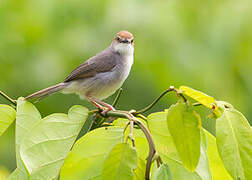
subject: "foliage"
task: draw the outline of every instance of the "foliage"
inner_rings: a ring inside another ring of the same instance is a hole
[[[180,156],[184,166],[190,171],[193,172],[196,168],[199,160],[200,154],[200,138],[201,120],[199,116],[190,106],[183,102],[179,102],[176,104],[171,106],[167,112],[167,124],[169,131],[170,132],[179,155]]]
[[[185,1],[177,0],[165,1],[137,0],[59,0],[0,0],[0,89],[14,97],[25,96],[36,91],[62,81],[71,70],[98,52],[109,46],[114,34],[120,30],[125,29],[133,33],[135,37],[135,55],[134,64],[130,75],[123,86],[127,93],[123,93],[118,108],[122,109],[139,108],[143,107],[160,92],[172,84],[177,87],[183,84],[199,89],[212,95],[217,99],[221,99],[234,104],[236,109],[243,113],[252,125],[252,85],[251,81],[252,53],[252,5],[251,0],[244,0],[240,1],[228,0],[221,1],[215,0],[200,1],[196,0]],[[75,104],[81,104],[90,109],[92,105],[80,100],[76,95],[66,95],[57,94],[35,105],[43,117],[55,112],[67,112],[70,107]],[[0,164],[11,171],[15,168],[14,136],[15,128],[12,124],[7,132],[0,137]],[[167,107],[176,101],[172,95],[161,100],[150,112],[156,112]],[[202,126],[214,133],[214,121],[209,121],[202,116]],[[205,108],[199,106],[196,111],[201,114],[205,114]],[[111,103],[113,99],[106,100]]]
[[[12,123],[15,120],[16,114],[15,110],[11,107],[7,105],[0,104],[0,137]]]
[[[104,122],[98,127],[94,128],[75,141],[88,116],[94,114],[92,121],[100,120],[100,113],[96,110],[90,111],[82,106],[76,105],[69,109],[68,114],[56,113],[42,118],[36,107],[31,103],[19,98],[16,104],[16,111],[8,105],[1,105],[0,120],[9,124],[16,118],[16,147],[17,169],[9,175],[9,180],[22,179],[62,179],[132,179],[136,180],[147,179],[160,180],[175,179],[188,180],[235,179],[246,180],[251,179],[252,153],[252,129],[245,117],[230,104],[222,101],[217,101],[213,98],[201,92],[187,87],[178,89],[171,87],[168,92],[175,91],[178,98],[178,102],[161,112],[153,113],[145,117],[139,113],[149,110],[154,103],[140,111],[125,111],[117,110],[108,112]],[[212,110],[212,116],[216,121],[216,138],[201,126],[201,119],[197,111],[197,105],[204,105]],[[2,123],[0,129],[6,130],[6,124]],[[108,124],[112,117],[117,119]],[[196,105],[191,99],[197,100]],[[16,103],[9,98],[10,102]],[[149,146],[149,154],[147,151]]]

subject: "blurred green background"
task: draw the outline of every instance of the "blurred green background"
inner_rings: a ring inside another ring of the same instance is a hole
[[[164,90],[171,86],[187,85],[213,96],[217,99],[230,102],[252,122],[252,69],[252,0],[237,1],[233,0],[208,0],[204,1],[194,0],[187,1],[173,0],[168,1],[156,0],[121,0],[70,0],[0,0],[0,90],[15,98],[28,95],[33,92],[62,81],[73,69],[88,58],[107,47],[116,33],[121,30],[127,30],[133,33],[135,37],[135,59],[131,74],[123,86],[124,91],[121,97],[117,108],[128,110],[141,108],[148,104]],[[93,108],[89,103],[80,100],[76,95],[66,95],[56,94],[40,102],[36,105],[44,116],[54,112],[65,112],[74,104],[81,104]],[[11,171],[15,168],[14,131],[13,124],[6,133],[0,137],[0,169]],[[165,109],[177,99],[173,95],[167,95],[151,112]],[[0,98],[0,103],[7,103],[4,99]],[[113,96],[106,101],[112,103]],[[208,127],[208,122],[204,120],[204,125]]]

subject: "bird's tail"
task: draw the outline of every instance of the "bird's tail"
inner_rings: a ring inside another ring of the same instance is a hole
[[[34,93],[26,97],[25,96],[25,100],[30,99],[36,99],[37,101],[41,100],[41,99],[46,97],[61,90],[66,87],[66,84],[64,83],[61,83],[54,85]]]

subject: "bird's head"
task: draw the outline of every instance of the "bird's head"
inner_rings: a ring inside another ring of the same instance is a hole
[[[123,55],[129,55],[133,54],[134,50],[134,41],[133,43],[134,38],[132,34],[130,32],[126,31],[121,31],[117,33],[113,41],[112,40],[112,45],[111,45],[114,51],[119,53]]]

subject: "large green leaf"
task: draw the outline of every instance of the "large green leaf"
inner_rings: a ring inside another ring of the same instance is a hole
[[[88,116],[88,109],[81,106],[76,105],[69,110],[68,115],[59,113],[50,115],[46,117],[36,124],[23,140],[21,144],[20,150],[20,154],[25,166],[29,173],[32,178],[52,179],[57,177],[60,169],[62,165],[76,138],[80,131]]]
[[[172,180],[173,178],[171,171],[168,165],[169,164],[164,163],[166,164],[162,164],[154,173],[153,176],[153,180]]]
[[[156,112],[158,113],[154,113],[150,114],[147,118],[148,122],[148,127],[151,133],[155,143],[158,154],[160,155],[163,161],[164,162],[168,163],[173,174],[174,179],[187,180],[197,180],[204,179],[205,175],[202,178],[203,172],[200,171],[203,171],[206,173],[209,173],[207,169],[205,167],[207,162],[203,161],[206,159],[200,157],[201,160],[199,162],[195,172],[191,173],[187,169],[183,167],[182,163],[177,153],[176,148],[174,144],[171,136],[167,126],[167,112]],[[152,169],[155,170],[155,168]]]
[[[122,179],[128,180],[133,179],[133,170],[136,169],[137,165],[137,155],[136,150],[131,147],[128,143],[122,143],[115,145],[111,151],[110,151],[103,164],[102,175],[102,179],[118,180],[116,179],[124,180]]]
[[[190,172],[183,166],[181,162],[171,158],[166,155],[162,153],[160,153],[160,155],[162,159],[162,161],[168,164],[171,170],[173,177],[173,179],[177,180],[204,180],[197,172],[193,172],[193,173]]]
[[[52,179],[58,176],[59,170],[63,163],[64,159],[69,151],[86,119],[88,115],[88,109],[81,106],[73,106],[69,111],[68,115],[64,114],[53,114],[43,119],[42,120],[40,114],[35,106],[28,102],[23,100],[23,98],[19,98],[17,104],[16,136],[16,146],[17,168],[8,179]]]
[[[176,148],[173,142],[173,140],[167,126],[167,119],[166,121],[167,116],[167,112],[156,112],[158,113],[153,113],[151,114],[147,117],[148,127],[151,133],[154,140],[155,145],[158,152],[162,152],[170,157],[180,160],[180,159],[177,153]]]
[[[104,128],[99,128],[92,131],[86,134],[77,141],[73,147],[72,151],[70,152],[65,161],[60,174],[61,180],[67,180],[72,179],[70,180],[89,179],[101,179],[102,167],[104,161],[107,155],[114,146],[119,143],[123,142],[123,128],[113,127],[102,127]]]
[[[216,140],[219,154],[226,168],[230,174],[234,179],[252,179],[252,131],[250,126],[245,117],[238,111],[233,108],[228,104],[222,103],[223,106],[221,107],[223,111],[221,116],[216,120]]]
[[[212,179],[215,180],[232,180],[231,176],[230,176],[225,168],[223,163],[219,156],[217,148],[216,141],[215,137],[205,130],[204,132],[205,132],[207,140],[207,153],[209,162],[210,170],[212,175]]]
[[[3,134],[12,123],[15,120],[16,116],[16,111],[10,106],[2,104],[0,104],[0,137]]]
[[[194,111],[193,111],[192,107],[183,102],[179,102],[176,104],[171,106],[168,111],[167,118],[167,122],[169,131],[172,136],[175,145],[179,155],[183,163],[183,164],[188,170],[193,172],[195,169],[197,167],[200,155],[200,143],[201,139],[200,137],[201,121],[199,115]]]
[[[18,179],[28,179],[28,173],[21,159],[20,154],[20,146],[22,142],[22,141],[36,124],[41,120],[41,116],[39,112],[34,105],[27,101],[24,101],[23,98],[19,98],[17,102],[17,106],[16,123],[16,132],[15,130],[16,136],[16,156],[17,168],[14,172],[15,176],[20,178]],[[13,177],[12,174],[11,177]]]

